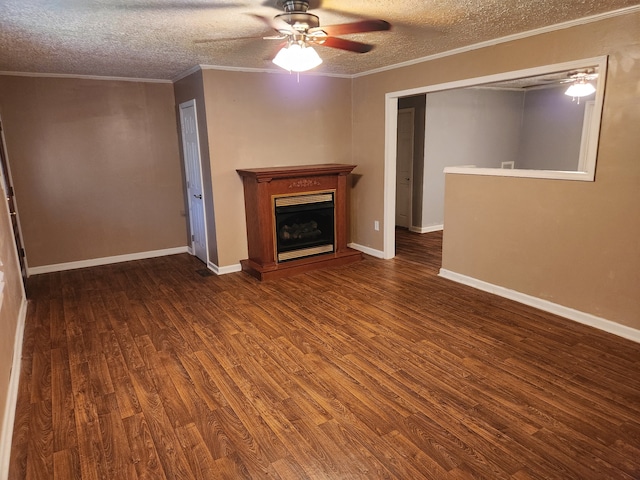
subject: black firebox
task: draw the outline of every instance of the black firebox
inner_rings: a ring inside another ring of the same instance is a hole
[[[335,251],[335,219],[334,192],[323,192],[311,194],[276,197],[274,202],[275,208],[277,258],[278,263],[310,256],[332,253]]]

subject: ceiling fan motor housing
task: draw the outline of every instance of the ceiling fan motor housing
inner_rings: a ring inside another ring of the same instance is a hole
[[[317,28],[320,24],[318,16],[309,13],[303,12],[288,12],[277,15],[275,18],[283,21],[292,26],[295,30],[300,31],[305,31],[312,28]]]
[[[282,0],[282,6],[285,12],[307,12],[309,5],[308,0]]]

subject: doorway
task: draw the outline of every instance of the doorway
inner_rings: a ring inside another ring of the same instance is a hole
[[[403,108],[398,110],[396,172],[396,205],[395,226],[409,229],[412,225],[412,208],[414,148],[414,128],[415,108]]]
[[[186,193],[188,206],[190,234],[190,253],[208,265],[208,253],[206,229],[205,206],[202,178],[202,170],[196,106],[195,98],[179,105],[183,155],[185,166]]]

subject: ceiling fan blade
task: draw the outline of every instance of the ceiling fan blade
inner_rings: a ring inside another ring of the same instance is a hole
[[[172,2],[147,4],[131,4],[131,3],[113,6],[114,8],[132,11],[161,10],[210,10],[232,8],[244,6],[244,3],[236,3],[216,4],[208,2],[195,2],[191,1],[185,2]]]
[[[325,37],[322,39],[318,39],[315,43],[327,47],[340,49],[358,53],[366,53],[370,51],[374,48],[374,45],[367,44],[350,40],[334,37]]]
[[[331,36],[337,36],[356,33],[361,33],[377,31],[386,31],[391,29],[391,24],[383,20],[365,20],[356,22],[344,24],[322,26],[320,27],[309,29],[309,33],[313,33],[318,31],[322,31]]]
[[[259,20],[268,26],[275,30],[284,34],[295,33],[294,29],[288,24],[282,20],[277,18],[271,18],[255,14],[248,14],[251,16]]]
[[[221,38],[201,39],[197,39],[192,42],[196,44],[209,43],[220,42],[233,41],[242,40],[259,39],[263,39],[266,37],[258,36],[245,36],[241,37],[225,37]]]

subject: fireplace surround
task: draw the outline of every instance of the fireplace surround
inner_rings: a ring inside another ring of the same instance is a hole
[[[243,180],[249,258],[241,261],[242,270],[261,280],[279,278],[322,267],[342,265],[360,260],[363,254],[347,247],[347,177],[356,165],[334,164],[310,165],[236,170]]]

